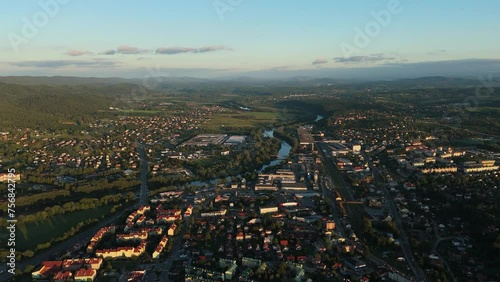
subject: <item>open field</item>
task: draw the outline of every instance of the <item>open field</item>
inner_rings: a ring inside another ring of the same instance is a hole
[[[102,111],[104,112],[114,114],[112,113],[117,113],[134,116],[142,116],[157,115],[163,112],[159,110],[131,110],[133,109],[128,110],[118,109],[116,110]]]
[[[100,219],[102,216],[107,217],[111,212],[112,205],[103,206],[92,209],[78,211],[61,215],[57,215],[37,222],[30,222],[26,224],[17,226],[17,230],[16,245],[19,250],[25,250],[29,249],[34,250],[37,246],[39,244],[48,242],[55,238],[63,236],[65,232],[68,232],[72,227],[77,225],[80,222],[90,219]]]
[[[225,128],[249,128],[272,124],[278,121],[278,113],[274,112],[255,112],[243,112],[223,113],[219,113],[213,116],[203,125],[205,129],[210,130],[222,130]]]

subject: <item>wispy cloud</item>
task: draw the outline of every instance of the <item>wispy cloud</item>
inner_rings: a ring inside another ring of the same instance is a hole
[[[31,61],[11,62],[10,65],[18,67],[46,68],[58,68],[70,66],[86,67],[95,68],[102,68],[107,67],[105,68],[113,67],[119,64],[118,62],[100,59],[94,59],[89,61],[69,60],[51,60]]]
[[[371,55],[361,56],[341,57],[337,57],[333,58],[334,62],[339,63],[349,64],[368,63],[386,62],[399,61],[400,59],[390,56],[392,57],[385,56],[382,54],[369,54]]]
[[[130,46],[126,45],[122,45],[117,48],[116,52],[122,54],[140,54],[148,52],[148,50]]]
[[[165,48],[160,48],[156,49],[156,54],[161,54],[172,55],[177,54],[194,52],[195,49],[194,48],[184,47],[167,47]]]
[[[222,50],[231,50],[233,49],[223,46],[206,46],[204,47],[197,48],[187,47],[164,47],[156,49],[156,54],[160,54],[171,55],[186,53],[204,53],[217,51]]]
[[[198,52],[201,53],[211,52],[215,51],[224,50],[231,50],[233,49],[223,46],[205,46],[207,47],[202,47],[198,49]]]
[[[117,52],[114,50],[108,50],[101,53],[103,55],[113,55]]]
[[[441,49],[442,50],[432,51],[431,51],[426,54],[431,55],[436,55],[443,54],[447,53],[447,50]]]
[[[317,59],[311,63],[314,65],[325,64],[329,62],[325,59]]]
[[[69,56],[80,56],[89,54],[93,54],[93,53],[89,51],[79,50],[71,49],[73,50],[68,50],[65,54]]]
[[[232,50],[231,48],[223,46],[215,45],[217,46],[206,46],[198,48],[188,47],[181,47],[177,46],[171,47],[165,47],[157,48],[155,51],[156,54],[167,55],[171,55],[187,53],[205,53],[218,51],[223,50]],[[107,55],[124,54],[128,55],[139,54],[143,54],[151,52],[153,50],[143,49],[127,45],[122,45],[115,49],[112,49],[99,53],[101,55]]]
[[[280,65],[282,66],[277,66],[269,68],[263,69],[264,70],[276,71],[283,70],[289,70],[295,67],[291,65]]]
[[[137,47],[134,47],[126,45],[122,45],[114,49],[106,50],[106,51],[99,53],[102,55],[108,55],[123,54],[127,55],[140,54],[146,53],[150,52],[150,51],[146,49],[142,49]]]

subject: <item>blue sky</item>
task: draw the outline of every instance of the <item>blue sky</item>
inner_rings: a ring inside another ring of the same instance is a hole
[[[276,72],[327,76],[326,70],[338,71],[342,69],[421,66],[443,61],[448,65],[454,60],[464,69],[471,60],[487,63],[489,71],[495,71],[500,59],[500,17],[496,14],[500,9],[500,1],[490,0],[475,1],[457,0],[367,0],[363,1],[241,0],[187,0],[163,1],[60,0],[16,1],[0,1],[0,23],[2,36],[0,40],[0,75],[59,75],[140,77],[148,74],[148,69],[154,69],[167,75],[209,77]],[[355,42],[360,36],[366,38],[361,45]],[[385,15],[384,20],[377,20],[376,14]]]

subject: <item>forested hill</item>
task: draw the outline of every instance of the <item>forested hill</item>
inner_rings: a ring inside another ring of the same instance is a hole
[[[65,124],[88,122],[101,110],[107,109],[116,100],[119,95],[128,95],[132,90],[135,85],[125,84],[102,86],[86,86],[82,85],[68,86],[24,85],[0,83],[0,102],[1,106],[0,115],[0,131],[10,131],[17,128],[57,128]]]

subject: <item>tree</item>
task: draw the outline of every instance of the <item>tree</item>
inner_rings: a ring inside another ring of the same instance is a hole
[[[27,250],[21,254],[23,255],[21,256],[25,257],[30,258],[34,256],[34,252],[31,250]]]
[[[27,265],[24,270],[24,273],[28,274],[32,274],[31,273],[35,267],[36,266],[31,265]]]

